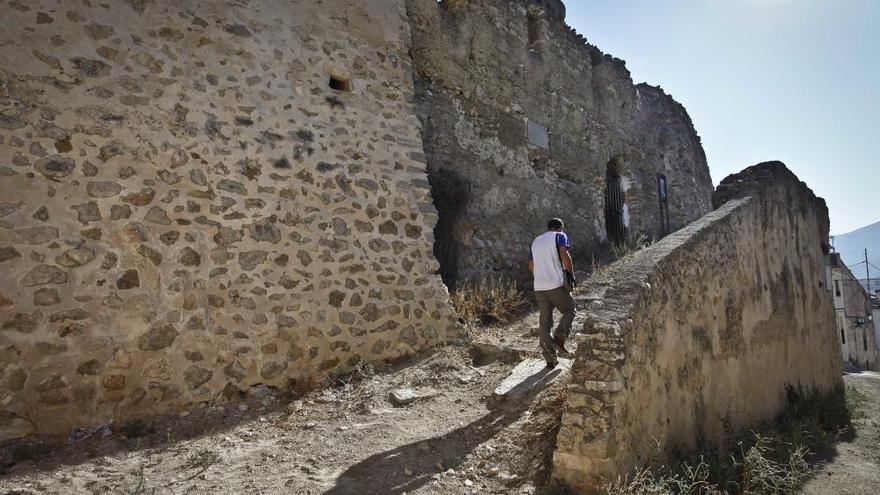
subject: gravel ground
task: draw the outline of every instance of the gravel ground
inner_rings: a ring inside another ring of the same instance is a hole
[[[414,494],[441,495],[538,493],[546,480],[548,462],[558,429],[564,379],[513,401],[498,401],[492,393],[524,354],[534,355],[537,345],[530,333],[534,314],[509,326],[482,331],[476,343],[448,346],[377,373],[368,369],[330,382],[329,387],[297,398],[268,388],[256,388],[243,402],[208,405],[176,416],[162,417],[116,429],[108,429],[71,444],[69,439],[50,439],[0,448],[0,495],[86,494],[262,494],[329,495]],[[867,395],[866,417],[855,422],[855,436],[837,444],[836,453],[803,489],[805,495],[871,495],[880,493],[880,373],[865,373],[845,375],[845,381]],[[416,399],[404,405],[393,399],[392,392],[403,390],[403,400]]]
[[[542,388],[540,397],[527,396],[511,404],[493,400],[492,391],[518,361],[516,354],[500,353],[495,360],[481,352],[475,357],[470,344],[443,348],[380,373],[364,372],[333,382],[331,387],[296,399],[267,388],[257,389],[243,403],[208,405],[180,416],[158,418],[110,433],[106,431],[72,444],[64,438],[5,449],[0,454],[0,494],[327,494],[420,494],[535,493],[535,484],[546,477],[545,463],[558,426],[559,387]],[[401,389],[426,396],[406,405],[395,404],[390,392]]]
[[[854,386],[866,395],[867,402],[864,408],[867,417],[854,421],[855,437],[838,443],[836,447],[837,454],[827,463],[820,467],[816,476],[802,489],[805,495],[873,495],[880,494],[880,373],[872,372],[864,372],[856,374],[849,374],[844,377],[846,384]]]

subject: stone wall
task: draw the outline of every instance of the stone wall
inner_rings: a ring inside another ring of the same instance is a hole
[[[576,257],[587,263],[594,251],[607,241],[604,211],[606,174],[609,168],[621,176],[631,217],[631,232],[661,237],[658,173],[668,176],[671,229],[676,230],[711,210],[712,185],[701,143],[684,108],[658,88],[634,84],[623,61],[602,53],[564,23],[565,9],[560,0],[406,0],[412,26],[419,114],[424,124],[429,175],[440,216],[435,249],[446,283],[490,273],[502,273],[525,279],[528,242],[545,229],[548,217],[564,217]],[[549,136],[548,147],[529,144],[528,122],[545,127]]]
[[[48,433],[180,408],[238,393],[256,384],[285,386],[321,373],[343,372],[360,362],[393,359],[444,341],[457,331],[431,247],[437,215],[432,203],[414,98],[408,21],[402,0],[247,0],[231,2],[144,0],[66,2],[44,0],[0,2],[0,285],[0,440],[36,431]]]
[[[779,162],[761,164],[724,180],[714,198],[718,209],[665,239],[611,266],[605,275],[591,281],[578,307],[587,308],[587,323],[577,339],[577,350],[554,458],[554,478],[585,493],[596,489],[603,480],[613,479],[670,452],[694,449],[699,442],[721,443],[730,427],[735,432],[772,418],[785,407],[790,393],[830,392],[842,386],[839,341],[835,327],[831,291],[825,274],[828,263],[828,213],[825,204]]]

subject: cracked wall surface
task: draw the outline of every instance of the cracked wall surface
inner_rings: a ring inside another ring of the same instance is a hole
[[[526,280],[526,258],[529,242],[545,228],[548,217],[563,216],[578,259],[588,262],[593,253],[608,242],[604,212],[606,172],[612,161],[624,179],[633,235],[662,238],[658,174],[668,179],[670,230],[676,230],[710,211],[713,186],[700,140],[685,109],[659,88],[644,84],[634,85],[624,62],[598,50],[564,23],[565,8],[560,0],[406,0],[412,31],[419,115],[424,124],[429,175],[440,214],[435,250],[447,284],[496,273]],[[532,145],[527,138],[528,121],[547,128],[549,146]]]
[[[650,247],[612,265],[605,274],[592,279],[579,305],[588,313],[582,334],[577,336],[577,350],[553,462],[553,477],[581,492],[591,492],[606,483],[674,453],[693,451],[699,445],[721,445],[729,434],[772,419],[786,407],[792,397],[842,390],[840,348],[829,279],[828,211],[825,205],[779,161],[754,166],[724,180],[713,198],[718,209]]]
[[[431,248],[437,215],[430,194],[411,73],[410,32],[402,0],[302,0],[61,2],[0,0],[0,289],[0,440],[35,432],[52,433],[181,408],[222,397],[232,397],[254,385],[290,386],[320,374],[346,371],[361,362],[393,359],[441,343],[457,331]]]

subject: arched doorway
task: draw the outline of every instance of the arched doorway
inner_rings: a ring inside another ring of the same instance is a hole
[[[624,242],[626,238],[626,229],[624,218],[625,198],[623,188],[623,181],[620,172],[620,167],[616,159],[612,159],[608,164],[606,171],[605,206],[605,220],[607,239],[614,244],[620,244]]]
[[[459,243],[455,235],[459,222],[468,202],[468,194],[467,183],[457,174],[449,169],[441,169],[434,171],[429,171],[429,181],[435,206],[438,211],[438,218],[434,231],[434,254],[440,265],[440,274],[443,281],[451,291],[455,289],[458,277],[459,259]]]

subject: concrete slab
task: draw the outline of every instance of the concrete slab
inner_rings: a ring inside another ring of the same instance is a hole
[[[546,369],[546,362],[542,359],[526,359],[516,366],[508,377],[504,379],[494,392],[494,397],[501,398],[521,397],[536,394],[569,372],[573,360],[560,359],[557,367],[551,370]]]

